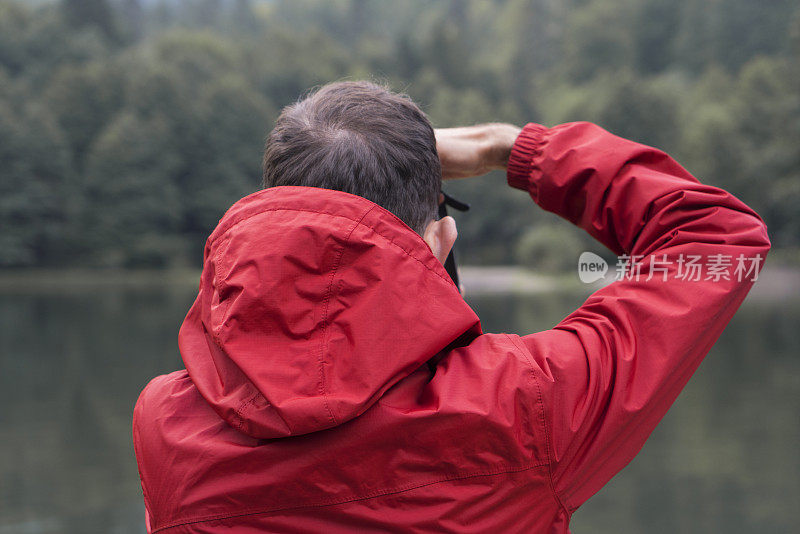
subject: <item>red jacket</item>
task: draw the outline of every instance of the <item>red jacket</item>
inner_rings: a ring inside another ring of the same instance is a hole
[[[550,129],[529,123],[514,146],[508,168],[508,183],[529,193],[538,204],[580,226],[617,253],[642,257],[640,279],[621,280],[601,289],[552,330],[527,335],[483,334],[477,318],[421,238],[392,214],[365,199],[337,191],[283,186],[257,192],[234,204],[208,239],[199,293],[180,330],[179,347],[187,369],[154,379],[141,394],[134,412],[134,439],[147,513],[148,533],[245,532],[567,532],[570,515],[634,457],[725,327],[750,288],[753,272],[740,281],[734,272],[736,261],[762,259],[770,247],[765,226],[754,212],[727,192],[703,185],[661,151],[619,138],[590,123],[570,123]],[[679,280],[680,255],[708,257],[721,254],[734,259],[726,279]],[[648,280],[651,257],[673,263]]]

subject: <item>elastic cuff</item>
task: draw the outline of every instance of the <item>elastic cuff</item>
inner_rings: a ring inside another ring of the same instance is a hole
[[[529,123],[521,131],[512,148],[507,167],[507,182],[512,187],[528,191],[535,200],[537,187],[532,178],[531,170],[533,159],[541,153],[541,148],[544,142],[544,134],[548,129],[540,124]]]

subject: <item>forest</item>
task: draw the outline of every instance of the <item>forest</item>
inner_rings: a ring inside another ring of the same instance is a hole
[[[758,211],[768,224],[776,261],[800,265],[800,4],[792,0],[297,0],[0,0],[0,268],[198,268],[205,239],[230,204],[259,188],[263,143],[280,109],[316,85],[340,79],[374,79],[414,97],[437,127],[496,121],[552,125],[574,120],[590,120],[621,136],[664,149],[702,181],[728,189]],[[572,267],[583,249],[597,250],[588,236],[533,206],[526,194],[508,188],[500,172],[486,178],[445,184],[445,190],[473,206],[469,213],[458,215],[460,261],[469,264],[521,264],[546,272]]]

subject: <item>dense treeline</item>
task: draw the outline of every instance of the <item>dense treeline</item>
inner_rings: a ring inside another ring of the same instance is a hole
[[[261,147],[279,109],[313,85],[346,77],[383,79],[418,100],[438,127],[494,120],[551,124],[572,120],[592,120],[621,135],[663,148],[704,181],[727,188],[757,209],[768,222],[774,245],[797,257],[800,243],[800,10],[794,0],[421,0],[401,3],[376,0],[71,0],[32,2],[0,0],[0,266],[198,266],[203,240],[230,203],[259,187]],[[547,270],[573,264],[588,238],[533,208],[524,194],[506,188],[500,176],[448,185],[449,190],[473,204],[471,213],[459,217],[461,254],[468,263],[527,262]]]

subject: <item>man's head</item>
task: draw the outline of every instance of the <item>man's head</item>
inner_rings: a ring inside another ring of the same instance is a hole
[[[437,258],[444,261],[455,239],[455,224],[451,217],[436,221],[442,174],[433,128],[425,115],[410,98],[373,83],[361,81],[357,82],[337,82],[323,86],[296,103],[284,108],[267,140],[263,164],[263,182],[265,187],[285,185],[317,187],[343,191],[369,199],[393,213],[424,238]]]

